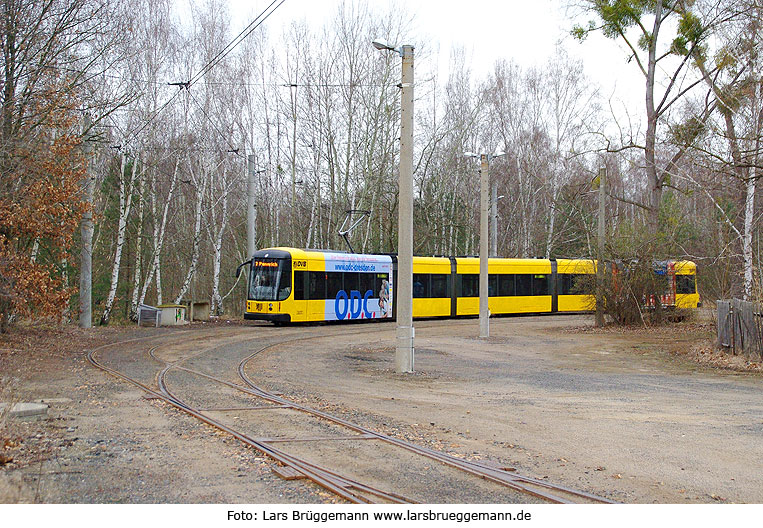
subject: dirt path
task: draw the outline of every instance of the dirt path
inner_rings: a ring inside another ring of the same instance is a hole
[[[253,362],[248,374],[259,383],[318,407],[332,410],[363,424],[463,456],[493,459],[532,475],[627,502],[763,502],[761,460],[763,452],[763,376],[708,369],[666,353],[666,348],[691,344],[698,338],[690,333],[594,333],[569,329],[587,324],[587,316],[493,319],[488,343],[467,336],[476,332],[477,320],[417,322],[416,375],[404,377],[393,372],[394,325],[349,325],[342,341],[330,337],[273,349]],[[20,400],[52,399],[49,420],[17,424],[0,420],[0,436],[12,440],[5,453],[14,460],[0,466],[0,502],[328,502],[335,498],[301,481],[283,481],[271,474],[268,460],[203,426],[86,364],[82,343],[50,355],[38,349],[32,357],[0,351],[3,378],[18,378],[5,392]],[[316,327],[282,329],[250,325],[161,331],[157,335],[239,343],[251,335],[252,344],[277,332],[316,332]],[[102,336],[103,340],[127,337],[121,334]]]
[[[763,502],[763,441],[763,379],[760,375],[711,370],[665,353],[668,333],[628,333],[623,335],[568,332],[569,325],[588,323],[589,318],[502,318],[491,323],[491,338],[487,344],[463,335],[477,332],[477,322],[430,322],[417,325],[416,376],[394,375],[392,360],[394,327],[382,336],[356,336],[340,345],[334,340],[317,341],[308,351],[302,347],[284,347],[263,357],[255,367],[263,384],[316,401],[332,402],[369,426],[393,427],[414,438],[434,439],[448,450],[494,459],[517,467],[520,472],[601,494],[615,491],[615,498],[627,502]],[[691,333],[670,338],[669,343],[690,345],[696,338]],[[295,380],[286,385],[281,379]]]

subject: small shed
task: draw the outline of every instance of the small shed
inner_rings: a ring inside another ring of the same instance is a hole
[[[189,323],[186,320],[186,311],[187,307],[183,305],[173,304],[164,304],[157,307],[161,310],[161,326],[167,326],[184,325]]]
[[[202,302],[193,302],[191,306],[191,320],[196,321],[210,321],[210,303],[206,301]]]
[[[156,327],[160,326],[161,318],[161,312],[162,312],[159,308],[148,305],[143,304],[139,304],[138,311],[138,327],[147,322],[151,324]]]

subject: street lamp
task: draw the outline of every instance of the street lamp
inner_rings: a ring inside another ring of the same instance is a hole
[[[402,57],[401,94],[401,115],[399,189],[398,264],[398,289],[394,293],[397,297],[397,317],[395,366],[398,373],[410,373],[414,371],[414,330],[412,322],[412,300],[413,218],[413,79],[414,47],[410,45],[403,45],[398,48],[376,39],[372,44],[378,50],[394,51]]]
[[[489,243],[488,233],[489,183],[489,160],[505,155],[503,151],[499,151],[491,155],[483,153],[478,155],[472,152],[464,152],[465,157],[480,158],[481,165],[480,176],[480,240],[479,267],[480,271],[479,286],[479,314],[480,338],[489,338],[489,313],[488,290],[488,265]]]
[[[403,55],[402,48],[396,48],[382,40],[373,40],[372,45],[378,50],[383,50],[394,51],[398,53],[402,57]]]

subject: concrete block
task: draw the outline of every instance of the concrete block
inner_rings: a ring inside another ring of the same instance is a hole
[[[193,302],[191,311],[192,313],[191,318],[195,321],[210,321],[210,302]]]
[[[47,415],[47,413],[49,406],[41,403],[27,403],[24,402],[13,404],[7,412],[7,416],[14,418],[19,418],[41,416]],[[0,414],[4,414],[8,405],[7,403],[0,403]]]

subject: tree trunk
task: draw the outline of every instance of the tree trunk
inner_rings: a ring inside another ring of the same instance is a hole
[[[645,152],[646,172],[648,183],[648,224],[651,234],[656,235],[659,229],[659,213],[662,197],[662,182],[658,172],[656,161],[656,141],[658,114],[655,107],[655,80],[657,64],[656,50],[659,32],[662,20],[662,3],[657,2],[652,37],[649,41],[646,83],[646,100],[647,126],[645,140]]]
[[[157,277],[157,304],[161,304],[160,258],[163,245],[168,215],[170,203],[172,202],[173,195],[176,188],[179,164],[179,157],[175,160],[175,165],[169,191],[164,202],[161,222],[157,226],[156,219],[156,214],[154,214],[154,231],[153,235],[154,247],[151,269],[142,289],[139,301],[140,304],[144,303],[147,291],[151,283],[155,276]],[[152,207],[155,207],[155,203],[158,198],[155,187],[153,188]]]
[[[85,138],[84,145],[84,155],[87,169],[82,184],[82,194],[86,207],[81,224],[81,253],[80,276],[79,324],[80,328],[92,328],[92,256],[94,224],[93,219],[93,212],[95,181],[91,166],[92,143],[90,141],[90,135],[91,117],[86,113],[84,121]]]
[[[189,158],[189,169],[196,187],[195,221],[191,261],[188,271],[181,287],[175,299],[175,304],[179,304],[189,289],[192,281],[195,275],[199,257],[201,236],[201,224],[204,195],[206,191],[206,187],[209,179],[202,168],[200,180],[193,177],[193,164]]]
[[[138,307],[138,303],[140,292],[142,260],[143,225],[144,215],[144,207],[145,203],[144,196],[144,189],[145,175],[143,171],[139,177],[138,186],[138,197],[139,201],[138,220],[136,243],[136,254],[135,258],[133,282],[130,316],[130,321],[137,321]]]
[[[211,312],[216,315],[221,315],[223,311],[223,299],[220,293],[220,275],[222,251],[221,252],[223,238],[227,223],[228,213],[228,196],[229,192],[225,169],[223,169],[221,205],[222,209],[220,224],[219,228],[215,236],[214,243],[213,280],[213,290],[211,302]],[[211,208],[212,214],[214,217],[214,208]]]
[[[123,153],[121,157],[120,168],[120,179],[119,214],[116,247],[112,269],[110,290],[109,291],[100,322],[102,326],[108,325],[118,286],[122,253],[125,240],[127,222],[131,209],[135,175],[137,171],[138,160],[136,159],[133,164],[129,180],[128,181],[125,173],[126,167],[126,155]]]

